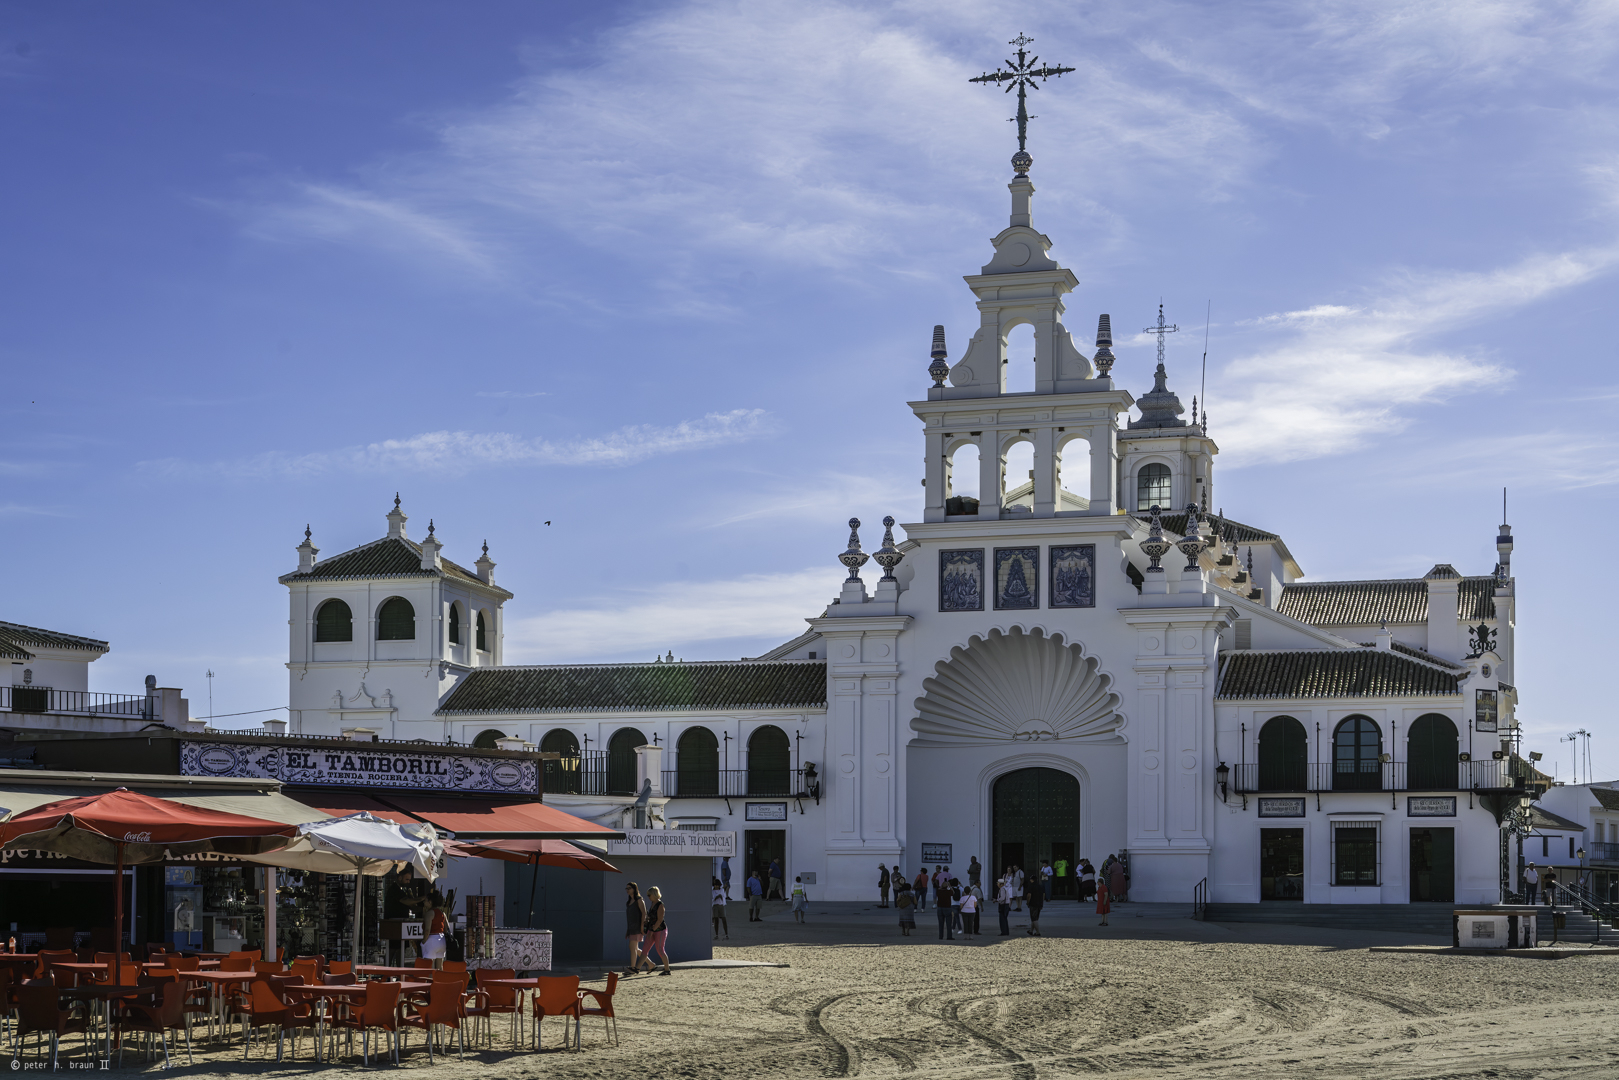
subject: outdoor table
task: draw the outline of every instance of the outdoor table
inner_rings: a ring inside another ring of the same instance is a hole
[[[522,993],[525,989],[534,992],[538,990],[540,977],[514,978],[505,979],[493,978],[479,978],[476,984],[480,986],[506,986],[517,990],[517,1012],[514,1016],[514,1028],[519,1017],[523,1016],[523,1000]],[[576,1016],[576,1048],[579,1044],[579,1024]],[[517,1045],[516,1037],[514,1033],[514,1049]]]
[[[290,998],[304,998],[314,1000],[317,1010],[317,1061],[320,1060],[320,1048],[328,1015],[328,1001],[342,1000],[363,1002],[366,992],[365,983],[347,984],[287,984],[282,989],[284,995]],[[402,993],[431,987],[431,983],[402,982]]]
[[[14,954],[6,953],[0,953],[0,965],[17,970],[26,971],[32,971],[37,970],[39,959],[37,954],[18,953]]]
[[[402,979],[412,976],[419,976],[424,973],[430,973],[435,969],[428,968],[374,965],[360,965],[353,969],[355,974],[364,977],[373,976],[394,979]]]
[[[212,984],[212,999],[223,1033],[227,1017],[224,1007],[226,987],[235,984],[248,984],[258,978],[258,973],[251,971],[235,971],[229,972],[217,971],[179,973],[187,979]]]
[[[125,999],[152,995],[158,988],[150,986],[132,986],[100,984],[57,990],[58,1000],[81,1001],[100,1001],[105,1028],[104,1041],[104,1058],[110,1059],[112,1047],[111,1002],[114,998]]]

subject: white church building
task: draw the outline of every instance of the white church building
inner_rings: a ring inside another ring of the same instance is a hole
[[[1190,902],[1196,889],[1220,903],[1493,903],[1501,898],[1500,810],[1515,797],[1514,587],[1508,526],[1497,537],[1498,564],[1468,575],[1444,563],[1404,580],[1310,582],[1281,536],[1216,512],[1216,442],[1169,388],[1161,353],[1152,388],[1137,398],[1114,380],[1108,315],[1088,356],[1064,324],[1065,296],[1078,284],[1031,222],[1032,183],[1023,171],[1011,181],[1011,217],[985,266],[966,278],[981,317],[963,357],[951,367],[941,326],[913,411],[927,462],[923,516],[868,554],[851,530],[841,589],[801,636],[754,660],[510,667],[502,663],[503,591],[486,547],[471,571],[445,558],[433,531],[413,542],[397,498],[385,538],[321,561],[307,532],[289,587],[291,732],[537,747],[558,757],[545,763],[546,802],[618,826],[639,794],[654,825],[737,831],[747,866],[778,858],[822,899],[874,900],[879,865],[986,867],[1125,858],[1134,900]],[[1025,323],[1034,330],[1034,391],[1006,391],[1008,334]],[[957,494],[955,463],[976,459],[978,498]],[[1008,475],[1008,457],[1026,442],[1030,475]]]

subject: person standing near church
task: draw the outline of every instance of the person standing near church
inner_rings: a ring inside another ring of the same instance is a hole
[[[982,867],[975,855],[972,855],[968,869],[968,880],[969,886],[981,886]]]
[[[925,866],[918,871],[911,890],[915,893],[914,900],[917,910],[925,910],[928,887],[928,877]]]
[[[962,894],[960,900],[960,911],[963,924],[962,928],[963,936],[976,936],[976,920],[978,908],[978,899],[973,886],[969,884]]]
[[[1010,868],[1011,882],[1014,900],[1014,911],[1022,912],[1022,904],[1025,878],[1021,868],[1015,865]]]
[[[888,908],[888,897],[891,880],[889,871],[886,864],[880,863],[878,885],[880,896],[880,908]]]
[[[948,895],[948,887],[942,883],[935,893],[935,909],[940,939],[954,940],[953,918],[954,914]]]
[[[1053,859],[1053,866],[1055,881],[1054,889],[1055,895],[1066,896],[1071,867],[1068,861],[1064,858]]]
[[[784,884],[784,874],[780,860],[773,858],[769,866],[769,890],[768,898],[775,899],[786,899]]]
[[[1122,860],[1115,859],[1108,876],[1108,889],[1113,900],[1117,902],[1123,902],[1127,901],[1128,879]]]
[[[997,890],[996,899],[998,908],[1000,936],[1010,936],[1009,916],[1012,909],[1012,893],[1009,879],[1003,876],[997,884]]]
[[[729,899],[729,892],[731,885],[732,874],[729,857],[722,857],[720,877],[721,885],[727,903]]]
[[[910,936],[911,930],[915,929],[915,905],[914,892],[906,881],[901,877],[896,888],[894,903],[899,912],[899,925],[902,931],[902,936]]]
[[[1045,902],[1050,902],[1053,892],[1053,868],[1049,860],[1042,859],[1039,875]]]
[[[763,896],[763,887],[758,870],[753,870],[744,886],[748,897],[749,913],[749,921],[762,921],[761,911]]]
[[[1536,904],[1536,894],[1539,878],[1536,866],[1531,862],[1526,865],[1522,877],[1524,889],[1524,903],[1531,905]]]
[[[720,878],[713,878],[712,882],[711,899],[711,918],[715,940],[720,940],[721,928],[723,927],[725,940],[728,940],[728,922],[726,916],[727,897]]]
[[[1081,902],[1093,899],[1096,891],[1096,874],[1094,868],[1088,859],[1081,859],[1079,867],[1080,879],[1080,897]]]
[[[1027,936],[1042,936],[1038,924],[1044,902],[1044,891],[1040,882],[1036,878],[1031,876],[1026,881],[1024,898],[1027,903],[1030,917],[1030,928]]]
[[[798,875],[795,879],[795,883],[791,896],[791,909],[795,916],[795,921],[802,923],[806,921],[807,911],[807,893],[802,882],[802,877]]]

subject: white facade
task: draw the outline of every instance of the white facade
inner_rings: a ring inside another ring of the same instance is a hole
[[[312,733],[375,725],[388,737],[507,738],[561,750],[578,791],[546,796],[567,810],[621,826],[637,791],[654,823],[742,832],[746,860],[769,850],[826,899],[873,899],[878,865],[1005,865],[1126,856],[1133,899],[1186,902],[1204,882],[1216,903],[1287,899],[1311,903],[1495,902],[1499,897],[1499,809],[1516,767],[1512,540],[1503,524],[1496,568],[1469,578],[1443,563],[1419,579],[1310,583],[1280,537],[1214,513],[1216,442],[1170,391],[1164,364],[1139,400],[1112,381],[1109,317],[1101,316],[1095,357],[1085,355],[1064,325],[1065,297],[1078,284],[1031,225],[1032,182],[1021,175],[1011,182],[1012,214],[988,264],[966,279],[981,315],[966,356],[947,365],[942,327],[935,332],[933,387],[908,406],[920,423],[925,459],[924,519],[872,554],[891,574],[869,587],[856,573],[868,557],[854,537],[840,559],[852,574],[806,634],[751,662],[502,668],[498,633],[504,594],[488,573],[429,571],[429,546],[408,575],[377,575],[357,550],[291,574],[293,729]],[[453,603],[488,611],[495,637],[488,653],[453,653],[444,626]],[[1007,333],[1025,322],[1035,328],[1035,392],[1004,393]],[[337,647],[315,641],[319,605],[336,597],[356,611],[355,640]],[[414,642],[375,641],[381,603],[406,596],[418,614]],[[750,772],[759,738],[791,757],[791,793]],[[641,742],[631,775],[592,782],[592,754]],[[969,445],[977,450],[978,499],[956,493],[957,456]],[[715,786],[668,782],[700,754]],[[1029,476],[1007,476],[1007,455],[1022,442],[1033,449]],[[786,690],[809,666],[818,681],[813,696]],[[395,507],[389,535],[403,542],[404,518]]]

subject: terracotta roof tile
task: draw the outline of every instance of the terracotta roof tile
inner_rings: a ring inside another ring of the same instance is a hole
[[[14,623],[0,621],[0,641],[20,649],[26,646],[91,650],[101,652],[109,651],[108,643],[100,640],[42,629]]]
[[[1428,579],[1391,579],[1381,580],[1294,583],[1284,586],[1277,610],[1282,614],[1316,626],[1378,625],[1385,619],[1391,624],[1426,623],[1428,606]],[[1495,617],[1494,594],[1496,579],[1490,576],[1461,578],[1458,588],[1458,615],[1463,620],[1491,619]]]
[[[1233,651],[1222,656],[1217,698],[1235,700],[1274,698],[1333,698],[1459,695],[1458,677],[1392,652],[1360,649],[1304,651]]]
[[[282,576],[279,580],[283,583],[329,580],[434,576],[434,571],[422,570],[420,545],[404,538],[386,537],[373,542],[318,562],[311,571],[303,573],[296,572]],[[444,576],[505,592],[497,587],[486,585],[476,574],[440,555]]]
[[[438,713],[630,711],[797,708],[824,709],[827,703],[825,661],[729,662],[666,663],[493,668],[473,671],[454,689]]]

